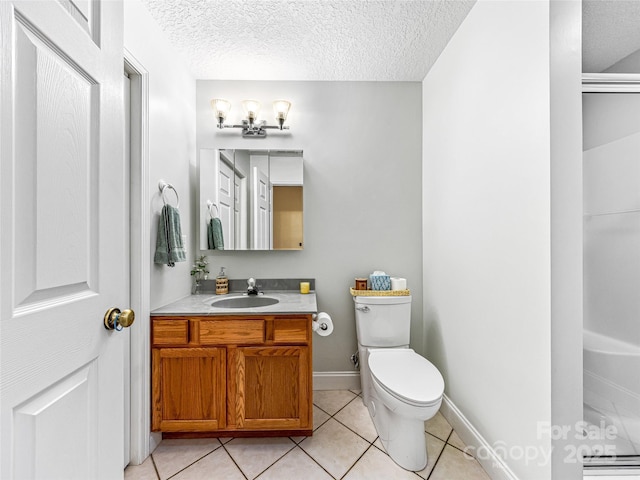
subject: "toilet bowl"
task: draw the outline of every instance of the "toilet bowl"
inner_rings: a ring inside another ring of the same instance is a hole
[[[444,382],[440,373],[428,360],[407,348],[396,348],[392,349],[369,349],[368,363],[373,390],[369,410],[385,450],[397,464],[408,470],[419,471],[426,467],[427,462],[426,441],[424,430],[424,421],[433,417],[440,407],[444,390]]]

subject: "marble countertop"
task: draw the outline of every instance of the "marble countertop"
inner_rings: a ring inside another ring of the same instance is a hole
[[[226,295],[204,294],[197,294],[188,296],[152,311],[151,316],[209,315],[220,315],[273,314],[308,313],[317,313],[316,296],[314,290],[308,294],[301,294],[296,291],[265,291],[263,296],[276,298],[280,301],[273,305],[259,307],[225,308],[213,307],[212,303],[216,300],[246,295],[241,292],[232,292]]]

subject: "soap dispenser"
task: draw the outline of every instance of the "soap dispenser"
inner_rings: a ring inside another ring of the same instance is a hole
[[[228,283],[228,279],[225,272],[225,267],[221,267],[221,269],[216,279],[216,295],[228,294],[229,288]]]

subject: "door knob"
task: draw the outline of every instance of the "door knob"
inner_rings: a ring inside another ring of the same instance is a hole
[[[107,330],[114,330],[119,331],[126,327],[128,327],[134,322],[135,318],[135,314],[133,310],[127,309],[123,311],[117,308],[111,308],[105,313],[104,320],[104,325]]]

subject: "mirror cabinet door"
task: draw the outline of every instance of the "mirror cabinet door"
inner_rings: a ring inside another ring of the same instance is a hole
[[[199,234],[201,250],[301,250],[303,246],[303,151],[222,149],[218,150],[201,149],[199,160],[200,210]]]

